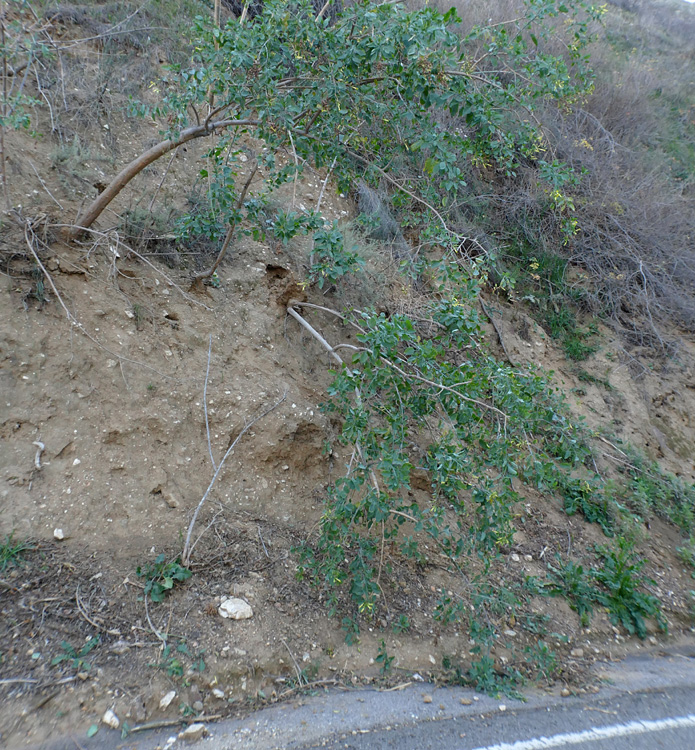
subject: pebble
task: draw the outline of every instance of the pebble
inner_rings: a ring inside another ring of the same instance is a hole
[[[507,710],[507,706],[504,704],[500,704],[499,706],[499,710],[502,712],[504,712]]]
[[[190,725],[178,735],[179,739],[186,741],[196,741],[202,738],[206,732],[206,726],[202,723],[194,723]]]
[[[567,697],[571,695],[571,691],[567,688],[566,687],[561,690],[561,696],[563,697]]]
[[[459,702],[463,705],[472,705],[473,701],[467,698],[461,698]]]
[[[427,694],[423,696],[423,702],[427,704],[428,704],[432,703],[433,699],[431,695]]]
[[[579,658],[583,657],[584,656],[584,652],[583,648],[574,648],[576,649],[572,649],[570,653],[572,657]]]
[[[120,721],[112,709],[108,709],[104,714],[102,718],[102,723],[114,729],[118,729],[120,725]]]
[[[214,688],[213,690],[212,688],[212,693],[216,698],[224,700],[223,699],[225,698],[225,694],[223,690],[219,688]]]
[[[512,553],[511,556],[511,560],[515,562],[519,562],[520,561],[520,557],[518,554],[514,553]]]
[[[65,535],[63,529],[61,528],[55,528],[53,534],[55,539],[61,541],[65,539]]]
[[[236,620],[248,619],[253,617],[253,611],[250,605],[245,601],[241,599],[223,597],[218,612],[222,618],[230,618]]]
[[[167,694],[163,696],[159,703],[160,709],[165,709],[169,706],[176,696],[176,691],[172,690],[167,693]]]

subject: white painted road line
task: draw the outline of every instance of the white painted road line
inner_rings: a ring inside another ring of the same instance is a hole
[[[691,727],[695,727],[695,713],[682,717],[653,720],[637,721],[604,727],[593,728],[579,732],[560,734],[549,737],[542,737],[510,743],[503,743],[477,748],[475,750],[545,750],[549,748],[561,747],[640,734]]]

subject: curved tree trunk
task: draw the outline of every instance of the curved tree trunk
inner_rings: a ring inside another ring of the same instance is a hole
[[[138,174],[145,168],[165,154],[183,144],[195,139],[211,135],[217,130],[230,127],[241,127],[251,125],[257,125],[258,121],[248,120],[224,120],[216,122],[212,122],[190,127],[182,131],[177,138],[165,140],[157,144],[136,158],[117,174],[106,188],[78,218],[75,225],[65,229],[65,235],[68,240],[73,240],[79,237],[87,230],[122,189]]]

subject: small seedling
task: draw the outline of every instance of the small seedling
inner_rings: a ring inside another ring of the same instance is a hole
[[[394,633],[398,634],[402,634],[408,631],[410,627],[410,622],[408,618],[405,614],[401,614],[397,620],[393,624],[393,629]]]
[[[395,657],[396,656],[389,656],[387,652],[384,640],[381,640],[375,661],[380,665],[380,673],[383,675],[390,671],[392,663]]]
[[[32,550],[36,548],[27,541],[14,541],[14,531],[11,531],[0,545],[0,572],[4,572],[10,565],[17,566],[21,563],[22,555],[25,551]]]
[[[144,592],[145,596],[149,595],[151,600],[156,603],[162,602],[169,591],[174,587],[175,583],[187,580],[193,574],[190,570],[182,565],[180,558],[167,562],[164,554],[160,554],[153,563],[143,569],[139,565],[136,572],[138,576],[146,579]]]
[[[57,656],[52,660],[51,665],[54,666],[64,661],[71,661],[71,667],[78,671],[89,671],[91,666],[84,658],[99,644],[100,640],[99,636],[95,636],[89,640],[78,650],[66,641],[61,642],[63,653]]]

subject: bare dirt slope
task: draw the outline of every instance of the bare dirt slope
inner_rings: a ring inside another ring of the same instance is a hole
[[[457,628],[432,622],[427,606],[441,591],[458,584],[433,555],[428,566],[395,561],[389,616],[364,628],[359,647],[346,645],[339,618],[329,619],[320,594],[295,578],[297,559],[292,547],[313,536],[327,487],[350,457],[324,450],[339,428],[319,408],[331,379],[327,354],[286,315],[287,302],[295,296],[335,308],[363,302],[364,289],[340,299],[300,285],[305,248],[239,240],[221,271],[219,287],[194,296],[188,291],[194,259],[170,268],[171,255],[137,257],[123,244],[118,214],[156,193],[159,206],[183,205],[197,151],[190,149],[145,174],[87,243],[67,246],[58,239],[59,225],[72,222],[83,197],[96,194],[93,185],[154,138],[151,128],[115,114],[92,121],[89,157],[65,150],[70,141],[57,132],[40,139],[11,135],[11,188],[47,249],[41,259],[59,293],[60,300],[28,252],[24,234],[8,220],[1,228],[0,248],[4,262],[0,293],[0,536],[32,541],[20,565],[8,565],[0,577],[0,744],[10,747],[42,741],[58,732],[83,733],[110,709],[127,725],[232,714],[295,694],[299,686],[353,685],[382,679],[376,657],[382,641],[393,657],[392,684],[440,676],[443,656],[469,664],[471,643]],[[520,304],[488,299],[498,328],[487,333],[501,357],[498,332],[513,363],[531,362],[552,370],[577,415],[640,448],[687,481],[695,480],[695,353],[691,342],[683,342],[677,357],[655,363],[626,350],[604,330],[601,351],[582,366],[590,381],[565,359]],[[490,583],[542,574],[555,552],[578,551],[605,540],[599,530],[528,490],[520,514],[520,529]],[[582,677],[589,662],[645,646],[624,636],[598,611],[587,630],[563,600],[536,598],[532,604],[561,660],[553,689],[585,689]],[[644,573],[656,579],[673,638],[690,636],[689,591],[694,584],[674,551],[682,541],[674,529],[655,521],[641,548],[649,563]],[[245,425],[277,404],[238,441],[197,521],[191,576],[162,603],[147,603],[136,568],[180,555],[188,524],[221,458]],[[534,638],[511,621],[495,655],[510,664]],[[324,175],[311,174],[283,195],[287,205],[315,205]],[[217,610],[223,595],[244,598],[254,610],[252,619],[222,620]],[[327,219],[343,219],[354,210],[331,186],[321,207]],[[417,307],[415,292],[383,286],[378,304]],[[333,344],[350,341],[349,332],[316,313],[310,319]],[[409,633],[394,633],[391,625],[402,612],[413,622]],[[207,395],[211,453],[208,448],[203,395],[209,363]],[[51,133],[49,112],[40,111],[38,129]],[[151,65],[161,64],[157,49],[147,51]],[[427,499],[427,486],[413,489]]]

